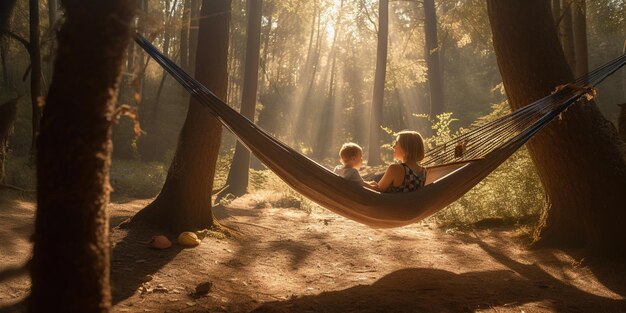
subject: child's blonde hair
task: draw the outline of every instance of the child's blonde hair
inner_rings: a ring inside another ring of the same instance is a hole
[[[350,158],[358,156],[362,156],[362,149],[359,145],[355,143],[350,142],[348,143],[343,144],[339,152],[340,159],[343,164],[344,164],[349,161]]]
[[[424,145],[422,136],[418,132],[412,131],[403,131],[398,133],[397,137],[396,142],[399,146],[405,153],[405,162],[419,162],[423,160],[425,152],[424,149]]]

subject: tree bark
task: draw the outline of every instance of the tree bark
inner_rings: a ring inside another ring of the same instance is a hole
[[[427,67],[427,72],[430,95],[430,116],[434,118],[435,116],[444,112],[445,111],[443,87],[443,82],[442,71],[440,61],[440,52],[437,33],[437,21],[436,10],[434,0],[424,0],[423,4],[425,17],[424,25],[425,41],[425,56]]]
[[[111,306],[109,279],[109,231],[107,206],[110,192],[109,177],[111,146],[111,124],[113,119],[116,93],[126,48],[131,38],[131,22],[134,12],[134,2],[121,0],[103,0],[99,1],[64,0],[66,19],[58,35],[59,50],[56,58],[53,78],[43,115],[40,134],[37,141],[37,204],[31,272],[32,283],[29,304],[29,312],[50,312],[52,308],[59,312],[108,312]]]
[[[602,116],[594,102],[576,104],[565,113],[562,120],[555,121],[531,140],[527,146],[548,198],[548,203],[542,215],[536,234],[536,246],[586,246],[591,252],[626,254],[626,234],[622,228],[626,213],[623,209],[626,198],[626,165],[617,144],[617,135],[613,126]],[[550,93],[555,87],[573,79],[557,37],[548,2],[541,0],[488,0],[488,10],[493,36],[493,41],[499,67],[510,105],[515,110]]]
[[[378,30],[377,49],[376,66],[372,102],[370,114],[370,127],[368,165],[378,165],[382,164],[382,159],[380,153],[380,138],[384,99],[384,93],[386,70],[388,43],[388,0],[379,0],[379,21]]]
[[[29,0],[29,8],[30,12],[29,23],[30,27],[29,44],[31,69],[30,76],[30,82],[31,106],[32,110],[31,123],[32,130],[31,135],[31,150],[30,155],[34,160],[36,149],[36,139],[38,135],[42,109],[39,105],[39,98],[41,95],[41,63],[39,39],[39,5],[38,0]]]
[[[247,36],[242,98],[241,108],[240,113],[254,122],[257,98],[258,74],[260,51],[260,43],[262,12],[262,0],[248,0],[247,3]],[[226,184],[228,186],[221,194],[225,194],[229,193],[236,196],[240,196],[246,193],[248,185],[250,161],[251,157],[250,152],[241,142],[237,141],[235,151],[227,179]]]
[[[215,167],[219,150],[222,128],[217,119],[208,113],[206,109],[192,97],[190,101],[189,109],[179,139],[178,145],[162,190],[153,202],[133,217],[132,222],[144,220],[175,232],[190,231],[212,227],[216,223],[211,210],[211,191],[213,187]],[[196,65],[196,78],[219,97],[225,100],[228,83],[227,66],[229,27],[231,0],[202,0],[201,16],[211,17],[200,20],[199,38]]]
[[[582,76],[588,72],[588,55],[587,38],[586,15],[586,0],[578,0],[572,4],[572,13],[573,33],[575,57],[575,67],[573,70],[576,77]]]

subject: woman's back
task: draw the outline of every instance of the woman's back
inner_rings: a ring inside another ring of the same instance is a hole
[[[404,173],[400,184],[396,186],[392,185],[388,188],[387,192],[395,193],[398,192],[410,192],[416,190],[424,185],[425,177],[425,169],[416,164],[414,166],[404,163],[399,164],[403,167]]]

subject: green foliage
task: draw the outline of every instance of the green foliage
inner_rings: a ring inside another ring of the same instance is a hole
[[[30,160],[29,156],[25,155],[17,156],[10,152],[6,161],[6,170],[5,183],[29,190],[35,190],[36,186],[36,172],[35,167]]]
[[[293,208],[302,210],[310,214],[314,208],[319,206],[291,188],[275,174],[269,170],[254,170],[250,169],[250,183],[249,188],[250,192],[260,194],[262,197],[258,200],[257,207],[270,207]],[[273,191],[269,194],[265,194],[264,191],[269,191]]]
[[[522,148],[461,198],[434,216],[433,219],[446,226],[459,227],[468,226],[481,220],[492,218],[500,218],[510,222],[514,222],[532,216],[537,216],[544,204],[545,194],[527,150]],[[435,132],[435,136],[425,139],[429,143],[442,143],[465,131],[464,129],[460,129],[453,133],[449,125],[455,120],[450,113],[445,113],[438,116],[432,127]],[[495,119],[509,112],[507,102],[492,105],[492,112],[476,120],[472,125],[477,126]]]
[[[514,222],[538,215],[544,204],[545,195],[527,150],[522,148],[461,198],[431,218],[446,227],[466,227],[481,220],[496,218],[509,222]],[[426,114],[413,114],[414,117],[427,120],[431,125],[433,136],[424,138],[427,150],[453,139],[469,129],[460,128],[453,130],[452,125],[459,120],[454,118],[452,113],[443,113],[432,118]],[[490,113],[477,119],[472,123],[472,127],[477,127],[510,113],[509,104],[506,101],[492,105]],[[398,133],[390,127],[382,127],[383,131],[389,136],[388,142],[392,142]],[[382,149],[392,149],[391,144],[383,144]],[[501,85],[497,85],[494,89],[501,89]]]
[[[110,182],[113,188],[113,192],[138,197],[145,197],[147,198],[156,196],[161,189],[165,180],[167,173],[167,169],[164,163],[158,162],[151,162],[147,163],[134,160],[128,160],[114,159],[112,163],[110,174]]]
[[[526,149],[522,149],[512,156],[485,179],[473,188],[461,198],[434,216],[434,220],[448,227],[464,227],[488,218],[501,218],[509,222],[514,222],[527,219],[528,216],[537,216],[544,205],[545,195],[531,160]]]

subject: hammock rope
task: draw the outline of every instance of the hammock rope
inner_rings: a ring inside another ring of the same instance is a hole
[[[428,168],[427,181],[436,168],[442,169],[440,178],[411,193],[388,194],[376,192],[348,182],[331,172],[327,168],[295,150],[266,132],[232,108],[175,64],[144,38],[136,34],[135,41],[206,108],[270,169],[290,186],[303,195],[332,211],[357,222],[376,227],[397,227],[410,224],[427,217],[455,201],[495,169],[535,134],[606,78],[626,63],[626,54],[581,77],[551,94],[511,113],[486,123],[466,132],[444,144],[430,150],[424,163]],[[460,154],[456,150],[460,146],[464,152]]]

